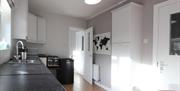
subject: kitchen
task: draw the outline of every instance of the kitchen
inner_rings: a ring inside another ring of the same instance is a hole
[[[180,4],[179,0],[96,0],[91,0],[96,2],[88,2],[89,0],[80,0],[75,1],[65,0],[60,1],[56,0],[0,0],[0,21],[1,19],[0,28],[0,91],[180,91],[180,75],[179,48],[179,12]]]

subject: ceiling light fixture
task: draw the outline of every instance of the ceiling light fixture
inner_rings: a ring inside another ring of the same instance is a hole
[[[85,3],[91,5],[97,4],[101,2],[101,0],[84,0]]]

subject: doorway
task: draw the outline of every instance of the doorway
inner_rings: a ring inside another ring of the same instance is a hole
[[[74,59],[74,69],[75,73],[78,73],[83,76],[83,77],[88,83],[92,84],[93,66],[93,28],[91,27],[87,29],[75,28],[71,28],[73,27],[69,28],[69,57],[73,59]]]

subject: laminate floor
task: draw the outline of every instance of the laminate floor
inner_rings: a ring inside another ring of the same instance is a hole
[[[70,85],[64,85],[64,87],[65,87],[67,91],[107,91],[95,85],[91,85],[86,81],[83,79],[81,75],[75,73],[74,76],[74,84]]]

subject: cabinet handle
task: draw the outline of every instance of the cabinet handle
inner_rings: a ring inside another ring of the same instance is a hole
[[[159,62],[156,63],[157,67],[159,67]]]

